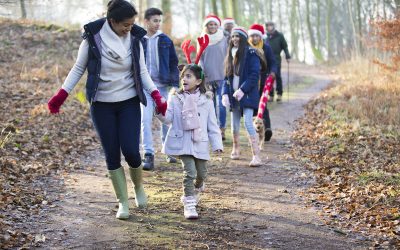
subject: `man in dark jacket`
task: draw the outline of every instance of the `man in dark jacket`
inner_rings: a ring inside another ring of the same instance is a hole
[[[178,60],[173,42],[167,35],[160,31],[162,11],[156,8],[150,8],[145,11],[145,23],[147,31],[147,35],[142,40],[146,62],[147,69],[151,78],[163,97],[167,100],[170,87],[179,88],[179,81]],[[142,144],[145,156],[144,155],[143,170],[152,170],[154,167],[154,154],[155,152],[153,144],[152,125],[154,106],[152,102],[148,102],[146,106],[142,105],[142,121],[141,125],[142,135]],[[161,124],[161,134],[162,142],[164,142],[168,129],[167,125]],[[173,156],[167,156],[167,162],[172,163],[178,162]]]
[[[276,89],[278,97],[277,98],[277,102],[278,102],[282,101],[282,97],[283,91],[281,73],[281,58],[280,53],[281,55],[282,49],[285,53],[285,54],[287,62],[288,64],[290,59],[291,58],[288,50],[288,46],[283,34],[277,31],[273,22],[267,22],[266,25],[267,33],[267,37],[266,39],[269,44],[270,45],[275,56],[277,66],[276,83]],[[273,101],[274,95],[274,88],[270,93],[270,101]]]

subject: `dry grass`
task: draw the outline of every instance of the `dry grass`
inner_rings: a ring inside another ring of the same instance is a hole
[[[345,113],[349,118],[356,119],[363,125],[385,127],[391,130],[400,126],[400,75],[397,73],[390,73],[381,69],[376,65],[366,59],[354,59],[337,67],[341,77],[341,84],[333,88],[327,95],[331,95],[331,104],[337,111]]]

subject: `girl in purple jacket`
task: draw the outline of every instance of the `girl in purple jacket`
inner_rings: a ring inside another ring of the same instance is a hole
[[[156,116],[164,123],[170,125],[162,151],[165,154],[180,157],[184,171],[183,188],[184,194],[181,199],[184,205],[184,215],[186,219],[197,219],[198,215],[196,208],[199,198],[200,192],[204,191],[205,187],[204,183],[207,173],[207,162],[210,158],[209,151],[209,144],[211,144],[212,150],[219,153],[223,150],[222,140],[214,109],[213,101],[205,94],[206,90],[204,82],[204,76],[201,67],[195,64],[190,64],[185,66],[181,73],[181,80],[182,86],[179,91],[170,94],[168,102],[168,109],[164,116],[160,114]]]

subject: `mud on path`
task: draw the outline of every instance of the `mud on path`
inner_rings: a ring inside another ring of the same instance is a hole
[[[107,177],[104,158],[99,151],[90,152],[82,159],[81,168],[72,173],[66,174],[49,187],[59,198],[48,219],[42,222],[40,227],[47,240],[40,247],[56,249],[72,248],[163,249],[189,248],[202,249],[348,249],[365,247],[352,236],[339,234],[322,222],[317,210],[306,206],[299,193],[310,185],[312,179],[307,172],[286,154],[290,147],[290,137],[295,120],[303,114],[302,105],[328,85],[333,78],[326,73],[314,68],[294,63],[291,67],[291,90],[288,103],[286,95],[282,104],[270,103],[271,117],[274,134],[272,141],[266,144],[262,154],[265,166],[250,169],[247,165],[250,160],[250,151],[244,131],[241,139],[242,159],[237,161],[230,161],[231,142],[230,135],[225,144],[225,151],[222,157],[213,157],[209,165],[209,175],[206,191],[199,206],[200,218],[196,221],[188,221],[183,218],[183,209],[180,202],[182,173],[180,164],[167,164],[162,154],[157,154],[156,171],[144,173],[145,186],[149,199],[149,207],[143,211],[133,206],[134,202],[131,198],[130,219],[123,221],[115,219],[116,204],[110,181]],[[130,197],[134,196],[129,182]],[[284,68],[282,74],[286,76]]]

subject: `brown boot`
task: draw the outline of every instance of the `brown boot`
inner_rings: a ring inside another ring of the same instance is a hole
[[[231,159],[235,160],[239,159],[240,153],[240,147],[239,134],[234,134],[232,135],[233,139],[233,147],[231,155]]]
[[[225,135],[225,128],[220,128],[221,132],[222,139],[224,142],[226,138]]]
[[[261,159],[259,155],[260,152],[259,147],[259,139],[257,135],[253,136],[249,136],[249,140],[251,145],[251,148],[253,156],[252,160],[249,165],[249,166],[254,167],[261,166],[262,164],[262,163]]]

